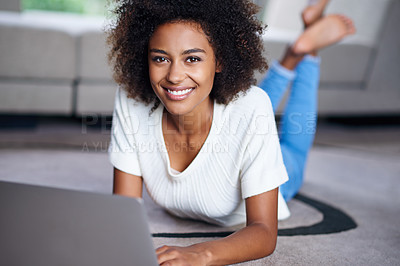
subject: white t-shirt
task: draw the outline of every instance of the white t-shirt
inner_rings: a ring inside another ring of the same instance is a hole
[[[273,112],[269,98],[265,92],[257,87],[251,87],[245,94],[241,94],[239,98],[226,105],[214,103],[213,120],[209,134],[197,156],[183,172],[178,172],[171,168],[169,159],[162,132],[162,118],[164,107],[161,103],[155,111],[149,112],[154,104],[146,105],[136,100],[129,98],[124,90],[119,89],[116,94],[111,141],[109,149],[110,160],[114,167],[124,172],[138,176],[142,176],[150,197],[159,205],[163,207],[169,212],[180,217],[201,220],[211,223],[228,226],[245,223],[246,219],[244,199],[276,188],[288,180],[286,170],[283,161]],[[284,201],[279,203],[279,209],[287,207]]]

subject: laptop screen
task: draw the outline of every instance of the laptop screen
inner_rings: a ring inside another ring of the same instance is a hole
[[[3,182],[0,182],[0,249],[2,254],[0,258],[0,265],[158,265],[148,226],[146,214],[142,205],[141,200],[113,195],[99,194]]]

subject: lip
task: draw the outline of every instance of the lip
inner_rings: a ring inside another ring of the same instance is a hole
[[[193,87],[186,87],[181,86],[177,87],[162,87],[164,90],[166,94],[168,99],[175,101],[180,101],[185,99],[193,92],[195,88]],[[182,91],[187,91],[186,93],[180,94],[174,94],[177,92],[184,92]]]

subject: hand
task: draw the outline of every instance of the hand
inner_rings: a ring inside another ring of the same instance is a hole
[[[191,266],[203,266],[207,265],[207,257],[206,253],[193,246],[185,247],[167,246],[163,246],[155,250],[158,259],[158,263],[162,266],[176,266],[180,265]]]

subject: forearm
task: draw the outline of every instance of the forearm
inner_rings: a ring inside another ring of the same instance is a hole
[[[205,242],[193,245],[192,247],[196,249],[205,256],[208,262],[207,265],[223,265],[236,263],[261,258],[270,255],[275,250],[277,235],[277,228],[269,228],[261,223],[254,223],[225,238],[213,241]]]

